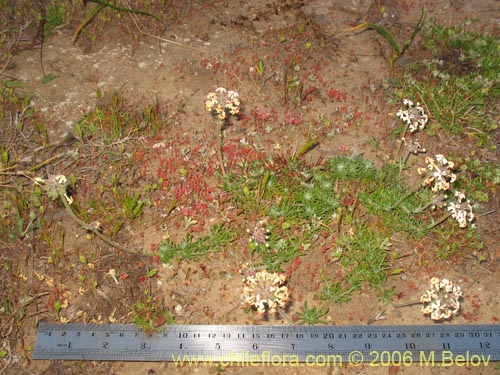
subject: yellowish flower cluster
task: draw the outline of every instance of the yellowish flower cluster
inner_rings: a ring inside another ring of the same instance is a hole
[[[251,273],[242,280],[244,284],[242,296],[245,304],[256,308],[258,314],[264,314],[268,310],[270,314],[276,313],[278,307],[284,307],[289,300],[289,295],[288,288],[285,284],[286,276],[280,273],[271,273],[265,270],[254,272],[249,271]],[[244,266],[242,272],[248,272],[247,266]]]
[[[437,321],[446,320],[457,314],[460,309],[460,303],[459,301],[462,296],[462,291],[460,286],[453,284],[450,280],[433,277],[430,281],[430,290],[427,290],[420,300],[424,305],[421,312],[425,315],[430,315],[430,319]]]
[[[207,96],[205,102],[205,109],[215,115],[221,120],[225,120],[227,118],[231,115],[235,115],[239,114],[240,108],[240,104],[239,95],[237,92],[230,90],[229,91],[222,87],[218,87],[214,92],[210,92]]]
[[[435,155],[436,160],[430,157],[426,157],[425,160],[427,167],[419,167],[417,170],[418,174],[423,175],[427,175],[422,185],[427,186],[433,185],[430,189],[435,193],[439,191],[445,191],[450,189],[450,184],[456,180],[456,175],[452,172],[454,167],[454,163],[448,160],[441,154]]]

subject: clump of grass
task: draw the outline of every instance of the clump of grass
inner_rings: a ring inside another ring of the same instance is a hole
[[[161,129],[169,124],[177,112],[168,117],[162,111],[158,102],[148,106],[143,111],[138,111],[131,109],[119,91],[105,94],[97,90],[97,97],[100,103],[78,121],[75,127],[77,137],[84,143],[88,143],[95,144],[111,154],[124,152],[124,145],[130,143],[138,133],[149,135],[154,135]]]
[[[212,253],[219,252],[235,240],[236,236],[234,229],[224,225],[219,224],[213,226],[209,235],[208,235],[195,239],[192,234],[188,234],[178,245],[170,239],[163,240],[159,246],[159,254],[160,260],[164,263],[170,263],[174,260],[187,261],[206,256]]]
[[[143,208],[144,202],[140,198],[140,193],[136,192],[134,194],[127,192],[120,191],[118,188],[113,188],[114,192],[117,199],[121,205],[124,216],[131,220],[133,220],[141,216],[143,212]]]
[[[62,3],[54,4],[49,5],[46,10],[46,21],[44,25],[44,29],[45,37],[49,37],[54,29],[61,24],[66,20],[68,11],[67,8],[67,3],[63,2]]]
[[[339,179],[345,181],[357,181],[366,183],[375,179],[377,172],[375,165],[370,161],[363,159],[361,155],[354,155],[349,157],[342,157],[336,156],[330,159],[327,163],[328,170],[332,179]]]

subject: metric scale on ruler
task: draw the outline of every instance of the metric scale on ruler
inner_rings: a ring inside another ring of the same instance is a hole
[[[500,360],[500,325],[433,325],[411,326],[253,326],[231,325],[171,325],[161,332],[149,333],[142,332],[134,325],[110,324],[101,325],[91,324],[50,324],[40,323],[32,359],[128,361],[178,361],[224,362],[242,365],[252,363],[278,362],[285,363],[297,362],[341,364],[345,363],[358,364],[366,362],[408,365],[414,363],[430,365],[438,363],[451,365],[455,363],[481,365]]]

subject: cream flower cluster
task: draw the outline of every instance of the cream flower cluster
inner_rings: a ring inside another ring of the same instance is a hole
[[[433,185],[430,189],[435,193],[439,191],[445,191],[450,189],[450,184],[456,180],[456,175],[452,172],[454,167],[454,163],[448,160],[441,154],[435,155],[436,160],[430,157],[426,157],[425,160],[427,167],[418,167],[417,172],[421,175],[427,175],[422,185],[427,186]]]
[[[280,273],[271,273],[265,270],[254,272],[250,272],[250,274],[243,279],[244,286],[242,296],[245,304],[256,308],[258,314],[264,314],[268,310],[270,314],[276,313],[278,307],[284,307],[287,303],[289,299],[289,295],[288,288],[285,284],[286,276]],[[248,271],[245,266],[242,272]]]
[[[416,106],[412,101],[407,99],[403,99],[403,104],[408,108],[404,110],[400,109],[396,114],[396,116],[406,123],[410,132],[413,133],[424,128],[428,121],[428,117],[423,107],[417,102]]]
[[[447,204],[447,210],[451,212],[453,218],[457,220],[461,228],[467,227],[468,222],[472,222],[475,218],[470,201],[466,199],[465,194],[457,190],[455,193],[456,202],[451,202]]]
[[[462,296],[462,291],[460,286],[453,284],[450,280],[433,277],[430,281],[430,290],[427,290],[425,294],[419,299],[424,305],[421,310],[424,315],[430,315],[431,320],[439,321],[448,319],[457,314],[460,309],[460,303],[459,301]]]
[[[205,102],[205,109],[215,115],[221,120],[227,119],[230,115],[235,115],[239,114],[240,110],[240,104],[239,95],[237,92],[230,90],[229,91],[222,87],[218,87],[214,92],[210,92],[207,96]]]

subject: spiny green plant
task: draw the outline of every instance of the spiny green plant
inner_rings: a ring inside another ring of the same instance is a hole
[[[331,178],[346,181],[357,181],[365,183],[374,180],[377,175],[377,170],[374,164],[370,161],[365,159],[360,155],[355,155],[348,157],[335,156],[328,160],[326,164]]]
[[[315,325],[318,324],[328,324],[323,318],[327,316],[329,309],[326,305],[319,306],[315,306],[309,309],[307,301],[304,301],[302,312],[297,312],[298,320],[303,324]]]
[[[166,306],[164,300],[159,298],[158,294],[154,293],[149,289],[146,289],[141,299],[134,303],[132,307],[132,313],[133,315],[132,322],[136,324],[142,331],[149,332],[156,332],[160,330],[165,326],[175,324],[175,315]]]
[[[416,238],[422,238],[427,232],[429,228],[429,223],[425,221],[425,215],[420,215],[432,200],[432,194],[428,189],[424,190],[420,190],[408,197],[409,187],[399,178],[396,180],[387,180],[383,183],[378,184],[371,189],[361,192],[359,199],[368,212],[376,215],[381,218],[388,229],[398,232],[403,231]]]
[[[391,246],[389,238],[382,233],[376,232],[361,222],[359,224],[355,224],[352,236],[350,233],[342,234],[337,240],[338,246],[345,249],[340,260],[341,267],[344,269],[345,281],[349,288],[359,289],[365,284],[374,289],[381,295],[386,291],[385,286],[390,267],[388,260],[389,251]]]

